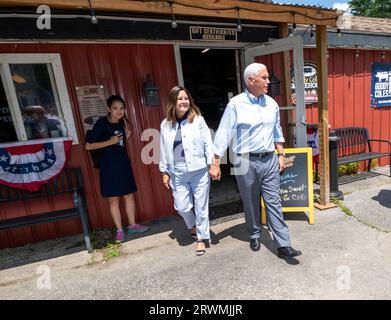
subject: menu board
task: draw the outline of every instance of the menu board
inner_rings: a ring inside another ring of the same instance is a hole
[[[74,89],[76,89],[77,98],[82,121],[85,134],[87,130],[92,129],[96,121],[107,114],[106,97],[103,85],[87,85],[85,86],[78,86]]]
[[[308,168],[307,153],[288,153],[285,158],[286,168],[284,172],[281,176],[280,191],[280,196],[282,203],[283,207],[308,207],[309,203],[308,184]]]
[[[309,221],[312,225],[314,219],[313,212],[313,185],[312,162],[312,148],[289,148],[284,150],[285,154],[285,164],[286,166],[284,171],[281,175],[280,184],[280,196],[283,209],[283,212],[309,212]],[[266,219],[263,202],[262,205],[262,222],[265,223]]]

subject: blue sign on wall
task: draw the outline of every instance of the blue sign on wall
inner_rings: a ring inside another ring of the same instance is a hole
[[[372,82],[370,103],[372,107],[382,107],[391,106],[391,63],[372,63]]]

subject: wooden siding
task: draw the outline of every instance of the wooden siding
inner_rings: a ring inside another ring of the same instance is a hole
[[[149,128],[159,130],[160,124],[165,114],[165,105],[168,92],[177,82],[174,52],[172,45],[120,44],[0,44],[0,53],[60,53],[75,121],[80,143],[72,147],[69,167],[80,166],[82,170],[91,224],[93,228],[112,227],[113,223],[109,211],[108,202],[100,197],[99,182],[99,171],[92,168],[88,153],[84,149],[84,135],[80,118],[75,91],[75,86],[81,85],[100,84],[104,85],[107,95],[120,94],[125,98],[127,113],[133,128],[133,132],[128,150],[138,188],[136,195],[137,211],[136,221],[143,222],[174,214],[171,196],[169,192],[162,187],[160,175],[156,164],[144,165],[141,160],[141,150],[149,141],[142,142],[140,138],[143,131]],[[80,233],[82,227],[77,219],[0,232],[0,249],[56,237]],[[33,214],[71,206],[71,199],[55,199],[40,200],[9,204],[0,206],[0,219]],[[161,103],[159,107],[145,107],[143,99],[143,84],[149,72],[160,90]],[[123,209],[123,224],[128,223]]]

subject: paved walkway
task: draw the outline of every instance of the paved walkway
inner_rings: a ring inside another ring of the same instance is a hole
[[[286,219],[291,231],[293,246],[304,253],[296,260],[289,263],[276,257],[276,249],[266,228],[262,235],[262,247],[258,253],[250,250],[242,214],[216,220],[211,226],[212,244],[203,257],[195,256],[195,244],[187,233],[183,223],[177,219],[152,225],[148,233],[125,242],[120,246],[121,256],[105,261],[101,252],[88,253],[84,250],[80,236],[58,239],[24,247],[0,251],[0,299],[391,299],[391,180],[386,174],[339,187],[345,194],[343,205],[345,212],[338,208],[315,212],[315,225],[308,225],[306,214],[286,213]],[[388,168],[384,168],[381,172],[387,173]]]

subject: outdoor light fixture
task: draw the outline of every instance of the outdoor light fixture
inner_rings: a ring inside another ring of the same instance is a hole
[[[327,49],[327,55],[326,53],[327,59],[329,59],[330,55],[329,56],[329,51]]]
[[[173,2],[171,1],[169,1],[170,8],[171,14],[171,26],[173,29],[177,28],[177,24],[174,13],[173,12]]]
[[[359,56],[359,51],[360,50],[356,49],[355,57],[358,58]]]
[[[311,24],[310,26],[309,24],[303,33],[303,39],[305,35],[307,32],[309,28],[310,30],[310,37],[313,38],[312,27],[314,25]]]
[[[237,31],[240,32],[242,31],[242,27],[240,17],[240,10],[239,12],[240,8],[239,7],[235,7],[235,8],[237,11]]]
[[[292,36],[296,34],[297,30],[297,26],[295,20],[295,12],[291,12],[293,16],[293,23],[292,28],[293,26],[292,35]]]
[[[295,35],[297,31],[297,28],[296,23],[293,23],[292,28],[289,34],[288,33],[288,37],[289,35],[290,37]]]
[[[145,103],[148,106],[160,106],[159,90],[156,86],[152,79],[150,74],[147,75],[147,80],[144,82],[143,87],[144,91]]]
[[[98,20],[95,14],[95,12],[92,6],[91,1],[92,0],[88,0],[89,6],[90,15],[90,19],[92,24],[98,24]]]
[[[384,60],[386,56],[385,51],[382,51],[381,58],[383,60]]]
[[[91,23],[94,24],[98,24],[98,20],[96,16],[93,14],[90,19],[91,19]]]

